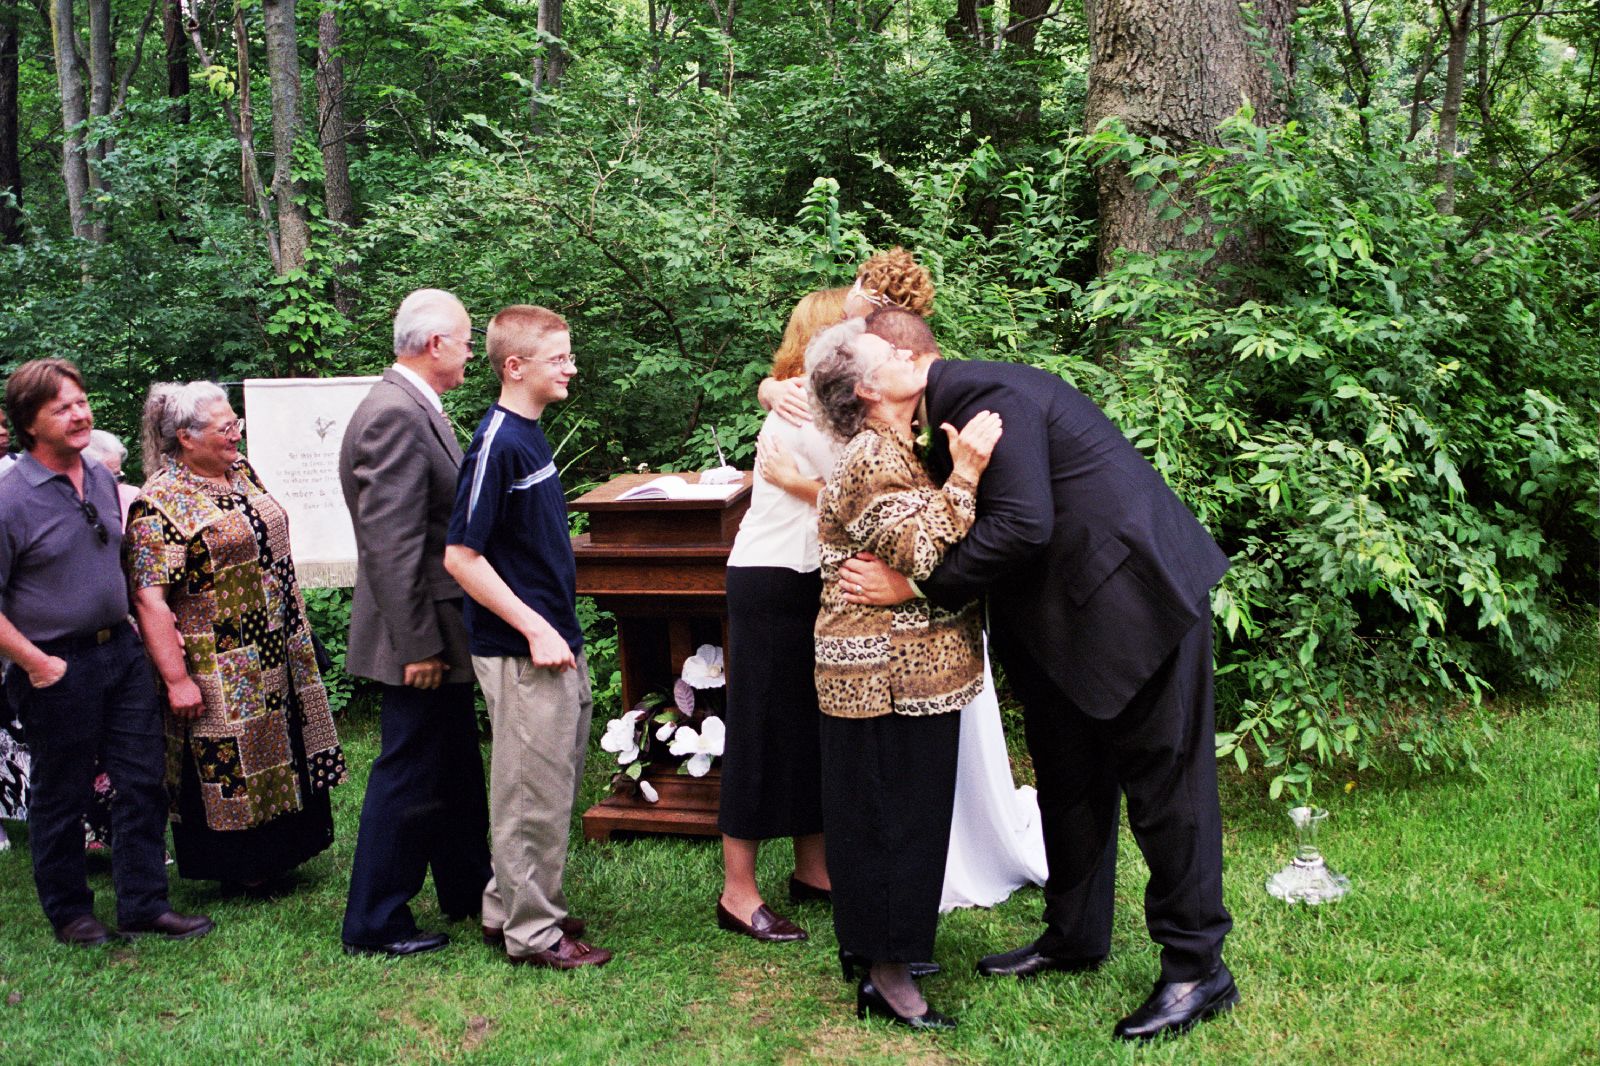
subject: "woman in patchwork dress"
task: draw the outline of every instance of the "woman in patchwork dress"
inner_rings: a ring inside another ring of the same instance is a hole
[[[247,888],[263,886],[329,847],[334,835],[329,791],[346,773],[289,549],[287,518],[237,449],[244,429],[221,388],[207,381],[158,385],[152,388],[144,416],[145,467],[154,472],[130,510],[125,550],[141,634],[168,692],[168,784],[173,797],[173,840],[179,875]]]

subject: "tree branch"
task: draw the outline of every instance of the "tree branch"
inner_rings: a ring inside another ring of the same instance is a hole
[[[1600,212],[1600,192],[1592,194],[1564,212],[1554,212],[1541,217],[1541,222],[1551,223],[1532,236],[1535,241],[1543,240],[1556,230],[1556,221],[1564,218],[1568,222],[1580,221],[1594,216]],[[1499,248],[1495,244],[1490,244],[1476,254],[1470,262],[1474,266],[1478,265],[1499,252]],[[1517,232],[1522,235],[1526,235],[1526,229]]]
[[[132,60],[126,67],[119,82],[112,110],[112,117],[118,117],[124,106],[131,82],[142,60],[142,53],[146,37],[162,0],[151,0],[137,34]]]

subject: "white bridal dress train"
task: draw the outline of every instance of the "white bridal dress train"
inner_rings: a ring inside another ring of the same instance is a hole
[[[1047,868],[1037,794],[1031,786],[1015,787],[986,649],[985,684],[979,695],[961,711],[956,795],[940,911],[946,912],[959,907],[991,907],[1003,901],[1022,884],[1044,884]]]

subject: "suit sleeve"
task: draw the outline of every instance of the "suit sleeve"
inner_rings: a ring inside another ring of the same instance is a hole
[[[925,594],[935,603],[952,610],[979,596],[991,582],[1041,554],[1050,541],[1055,523],[1048,435],[1041,409],[1035,401],[1012,390],[994,390],[972,407],[996,411],[1003,420],[1003,433],[977,488],[977,519],[966,537],[947,551],[942,561],[926,580],[918,579]],[[962,411],[962,421],[950,420],[959,428],[976,410]]]
[[[421,423],[421,414],[397,405],[381,407],[370,421],[359,428],[352,454],[352,472],[356,490],[354,519],[359,535],[368,587],[403,663],[415,662],[444,653],[446,647],[424,570],[427,510],[416,495],[428,485],[428,461],[417,437],[431,431]]]

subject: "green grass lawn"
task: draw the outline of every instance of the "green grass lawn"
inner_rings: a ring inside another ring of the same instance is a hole
[[[1114,953],[1100,973],[1023,982],[979,980],[971,968],[980,954],[1021,944],[1035,935],[1041,895],[1030,888],[993,911],[960,911],[942,921],[937,954],[946,972],[925,985],[931,1002],[961,1019],[956,1033],[921,1037],[853,1018],[853,990],[839,979],[827,909],[782,907],[813,932],[808,944],[766,946],[714,929],[712,909],[721,871],[715,844],[656,838],[574,846],[567,881],[575,912],[591,920],[592,940],[617,952],[616,961],[599,971],[564,974],[509,968],[463,923],[448,950],[409,960],[347,959],[340,950],[339,927],[365,770],[375,752],[375,721],[360,715],[341,724],[356,779],[336,791],[338,843],[303,869],[293,895],[267,902],[221,899],[211,886],[174,881],[174,904],[215,916],[220,928],[206,940],[85,950],[55,945],[36,904],[23,830],[11,827],[17,848],[0,856],[0,1063],[602,1063],[803,1062],[1566,1063],[1596,1060],[1600,1031],[1595,668],[1592,662],[1554,699],[1497,701],[1487,711],[1500,737],[1483,762],[1486,778],[1403,780],[1364,774],[1353,789],[1322,801],[1334,810],[1324,851],[1356,886],[1346,901],[1319,909],[1289,908],[1265,895],[1261,882],[1292,850],[1284,813],[1254,781],[1225,783],[1227,900],[1237,922],[1226,952],[1245,999],[1237,1010],[1182,1039],[1135,1049],[1109,1039],[1111,1025],[1146,995],[1157,968],[1138,907],[1145,870],[1125,833]],[[778,904],[791,856],[776,844],[762,858],[763,881]],[[103,918],[113,914],[109,870],[97,864],[93,878]],[[602,754],[591,762],[586,799],[599,798],[606,775]],[[418,911],[425,926],[441,922],[431,898]]]

